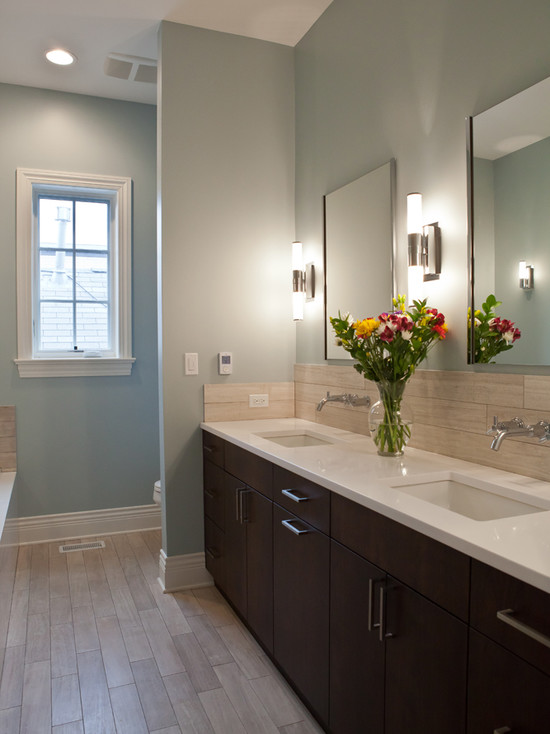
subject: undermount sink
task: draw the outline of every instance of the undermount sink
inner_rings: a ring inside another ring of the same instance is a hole
[[[531,497],[526,497],[522,500],[502,495],[503,489],[497,484],[493,484],[476,478],[449,472],[447,476],[428,481],[419,481],[392,485],[395,489],[437,506],[442,507],[463,516],[479,521],[486,521],[529,514],[546,511],[550,508],[537,506],[530,503],[534,501]]]
[[[315,433],[306,429],[298,429],[288,431],[256,433],[256,435],[285,447],[290,448],[309,447],[313,446],[328,445],[336,442],[329,437]]]

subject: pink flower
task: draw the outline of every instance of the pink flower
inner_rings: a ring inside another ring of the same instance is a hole
[[[378,331],[380,338],[380,340],[390,344],[393,340],[395,335],[393,331],[388,324],[384,327],[380,326]],[[382,329],[382,331],[379,330]]]

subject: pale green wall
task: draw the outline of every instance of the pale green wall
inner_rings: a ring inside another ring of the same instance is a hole
[[[156,273],[155,195],[156,122],[154,106],[0,84],[0,404],[16,404],[19,516],[63,513],[152,503],[152,485],[159,473],[155,271]],[[15,261],[15,169],[21,167],[127,176],[133,179],[134,216],[133,239],[133,336],[135,364],[131,377],[41,378],[20,379],[13,360],[16,356]]]
[[[162,325],[163,438],[165,469],[165,549],[169,556],[203,550],[202,467],[199,423],[202,419],[203,384],[291,380],[295,353],[295,329],[291,314],[290,244],[294,238],[294,121],[293,48],[182,25],[162,23],[160,40],[161,70],[159,94],[159,195],[161,199]],[[217,352],[232,351],[234,359],[233,375],[221,377],[217,374]],[[184,376],[184,352],[199,353],[199,376]]]
[[[406,290],[406,193],[423,191],[425,221],[440,220],[443,242],[443,270],[440,282],[428,284],[424,295],[446,314],[451,330],[447,343],[438,346],[428,366],[455,369],[466,369],[467,247],[467,210],[465,117],[482,111],[550,75],[550,3],[546,0],[404,0],[369,2],[362,0],[335,0],[296,48],[296,236],[303,241],[307,258],[322,263],[323,222],[321,196],[391,159],[396,158],[397,188],[398,290]],[[322,307],[317,303],[306,309],[306,318],[298,330],[297,361],[305,363],[323,361]],[[370,274],[367,263],[358,263],[357,271],[368,289]]]

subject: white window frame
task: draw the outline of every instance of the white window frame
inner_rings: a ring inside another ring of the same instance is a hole
[[[130,178],[18,168],[16,172],[16,235],[17,257],[17,319],[18,357],[14,360],[18,368],[20,377],[57,377],[113,375],[130,375],[135,360],[132,355],[131,290],[131,226],[132,222],[131,201],[132,182]],[[51,357],[38,356],[33,353],[33,296],[38,296],[37,276],[34,272],[36,259],[34,255],[37,235],[36,218],[33,207],[34,188],[39,187],[45,189],[58,186],[69,187],[74,192],[80,190],[108,190],[114,193],[116,212],[114,220],[112,243],[115,252],[113,260],[113,281],[115,285],[115,295],[113,299],[114,317],[112,333],[113,356],[87,357],[82,354]]]

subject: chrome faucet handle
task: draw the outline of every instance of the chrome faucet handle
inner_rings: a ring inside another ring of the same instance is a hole
[[[494,416],[493,417],[493,423],[491,427],[487,430],[486,435],[492,435],[497,432],[500,428],[501,427],[498,420],[498,416],[496,415]]]
[[[543,420],[541,420],[532,426],[533,431],[533,435],[539,439],[539,443],[544,443],[550,439],[550,422]]]

